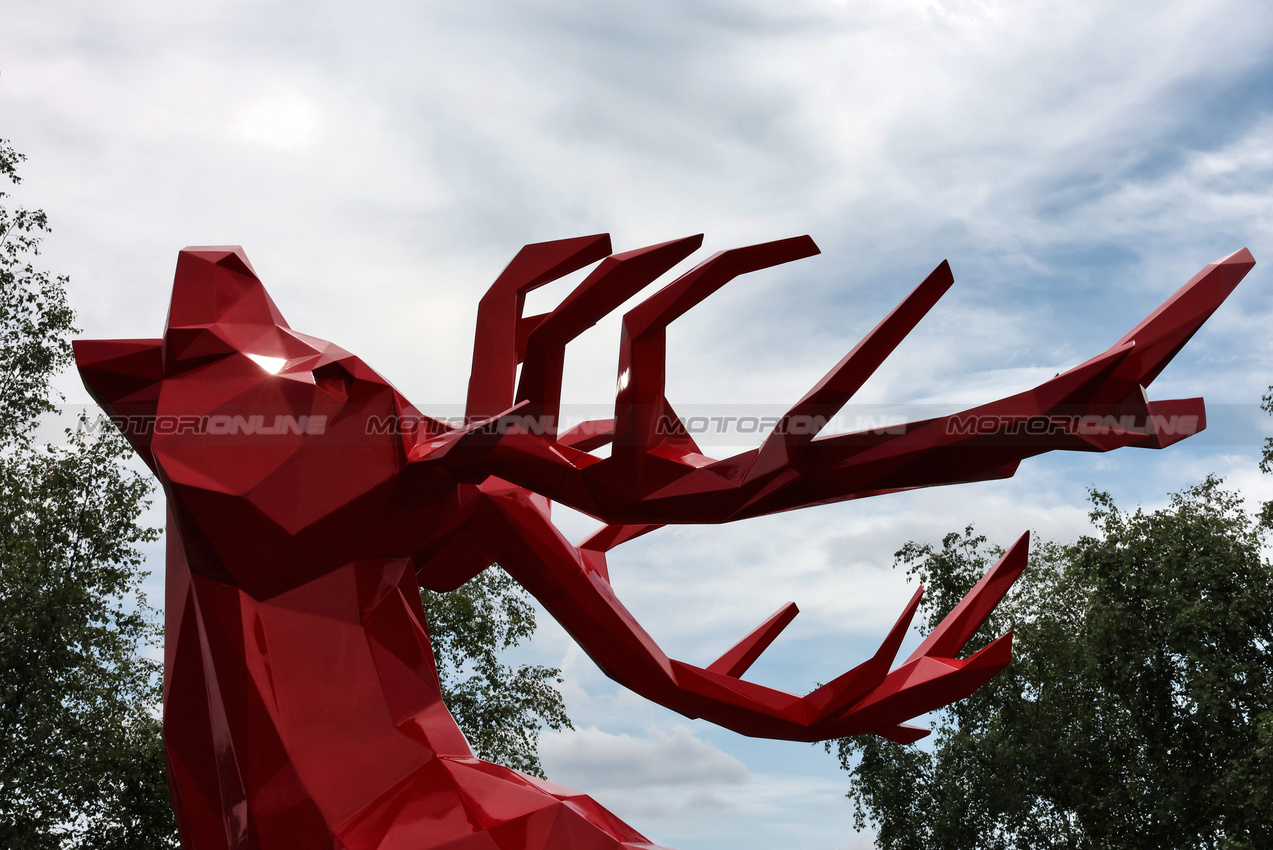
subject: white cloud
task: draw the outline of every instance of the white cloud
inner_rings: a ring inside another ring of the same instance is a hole
[[[321,107],[311,99],[298,92],[281,89],[257,98],[237,111],[228,128],[228,132],[232,137],[284,152],[293,153],[306,151],[319,141],[324,122]]]
[[[540,746],[545,763],[562,782],[573,782],[580,778],[580,787],[604,789],[660,788],[663,792],[683,794],[672,789],[691,785],[703,790],[720,785],[739,785],[748,782],[748,770],[742,762],[694,736],[687,726],[675,726],[669,731],[651,727],[643,739],[624,734],[613,735],[593,727],[580,729],[572,733],[543,734]]]
[[[642,829],[657,842],[669,834],[693,835],[697,846],[709,848],[766,842],[771,846],[803,846],[842,847],[850,818],[849,807],[844,798],[845,783],[837,777],[810,777],[775,771],[749,772],[742,762],[695,735],[687,726],[676,724],[669,729],[652,726],[637,735],[609,734],[594,727],[542,736],[540,746],[546,771],[554,782],[588,790],[589,795],[629,822],[643,824]]]

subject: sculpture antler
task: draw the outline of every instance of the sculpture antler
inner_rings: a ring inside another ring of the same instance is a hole
[[[790,603],[707,668],[669,659],[617,599],[608,581],[607,550],[667,523],[718,522],[915,487],[1010,476],[1021,459],[1051,450],[1105,451],[1122,446],[1162,447],[1206,426],[1201,399],[1149,402],[1143,391],[1255,263],[1245,249],[1208,266],[1106,352],[1024,393],[957,414],[890,429],[826,437],[818,434],[952,285],[951,269],[944,261],[785,415],[760,447],[720,461],[705,456],[680,423],[665,395],[666,328],[736,276],[818,253],[812,239],[800,237],[717,253],[624,314],[614,420],[588,422],[558,436],[564,346],[700,246],[699,235],[608,257],[550,314],[522,318],[523,294],[608,252],[607,236],[526,246],[482,300],[468,410],[470,426],[412,447],[409,456],[425,464],[439,463],[472,484],[472,498],[489,504],[487,521],[514,525],[490,539],[534,541],[489,553],[548,608],[611,677],[662,705],[753,735],[811,741],[870,731],[903,742],[926,733],[899,722],[967,696],[1009,662],[1011,633],[964,660],[955,657],[1023,569],[1028,546],[1024,535],[899,669],[889,670],[920,599],[918,591],[873,658],[802,698],[741,680],[742,674],[797,613]],[[560,537],[537,498],[560,501],[609,523],[576,549]],[[461,570],[447,563],[420,572],[460,580],[477,562]],[[609,458],[588,453],[609,441]],[[513,384],[518,362],[523,366],[514,398]]]
[[[1001,637],[965,660],[956,657],[1025,566],[1028,537],[1023,536],[905,662],[889,671],[924,591],[918,590],[873,657],[803,697],[743,680],[742,675],[798,613],[791,602],[704,668],[669,658],[618,599],[609,581],[606,551],[660,526],[606,526],[575,548],[549,522],[546,508],[524,489],[494,478],[469,491],[466,525],[481,529],[481,540],[489,542],[488,556],[531,592],[577,641],[608,676],[637,693],[689,717],[702,718],[750,736],[809,741],[869,733],[908,743],[928,733],[902,722],[970,695],[1010,661],[1011,634]],[[441,538],[433,548],[418,555],[418,576],[439,591],[468,578],[455,576],[454,548]],[[486,566],[473,563],[473,572]]]
[[[1052,450],[1105,451],[1122,446],[1163,447],[1206,426],[1201,398],[1150,402],[1143,391],[1255,263],[1245,248],[1208,266],[1109,350],[1026,392],[950,416],[909,423],[899,428],[822,437],[819,432],[953,283],[949,266],[944,262],[784,416],[761,447],[719,461],[705,456],[678,420],[664,394],[666,326],[738,275],[818,253],[812,239],[800,237],[715,254],[625,314],[614,421],[588,423],[558,437],[563,346],[698,247],[698,236],[608,257],[551,314],[510,320],[510,298],[578,268],[606,248],[605,236],[527,246],[483,300],[468,413],[478,424],[412,449],[412,459],[439,463],[475,483],[492,474],[613,524],[712,523],[911,488],[1011,476],[1022,459]],[[612,441],[611,456],[601,459],[587,450]],[[518,361],[523,363],[515,404],[510,390]],[[486,307],[498,290],[502,316]],[[492,340],[498,326],[505,339]]]

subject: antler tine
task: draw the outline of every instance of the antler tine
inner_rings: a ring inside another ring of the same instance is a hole
[[[836,679],[812,692],[804,698],[807,713],[812,718],[827,718],[842,714],[846,710],[884,682],[916,612],[924,591],[921,586],[916,591],[875,654],[869,659]]]
[[[1028,556],[1029,532],[1025,532],[1010,548],[908,658],[905,664],[924,657],[953,658],[981,626],[1025,568]]]
[[[1256,263],[1250,252],[1243,248],[1206,266],[1121,339],[1118,344],[1134,342],[1135,348],[1115,373],[1113,381],[1124,380],[1133,391],[1136,386],[1148,387],[1186,343],[1224,301]]]
[[[472,367],[467,396],[466,417],[471,422],[496,416],[512,406],[517,362],[521,361],[516,340],[525,335],[522,313],[526,293],[601,259],[612,253],[609,234],[596,235],[531,244],[522,248],[491,286],[479,304]]]
[[[818,254],[820,250],[809,236],[801,236],[716,253],[632,309],[624,315],[616,402],[614,447],[611,459],[620,463],[625,457],[636,464],[649,449],[666,441],[666,435],[656,434],[656,421],[669,411],[665,396],[666,334],[667,326],[738,276]]]
[[[710,672],[723,674],[735,678],[740,678],[793,620],[800,611],[794,602],[788,602],[755,629],[704,669]]]
[[[840,410],[953,284],[953,276],[947,261],[943,260],[938,267],[862,340],[799,401],[785,414],[763,444],[749,474],[754,477],[787,465],[795,452],[814,438],[830,417]]]
[[[565,345],[698,248],[702,241],[702,234],[691,236],[608,257],[553,311],[528,336],[520,383],[517,390],[517,401],[531,401],[530,415],[542,417],[544,434],[550,438],[556,436],[556,421],[559,411]]]
[[[925,657],[894,670],[883,683],[850,709],[839,729],[845,735],[872,732],[890,739],[896,732],[896,719],[912,718],[953,703],[968,696],[987,682],[1010,663],[1013,634],[1008,632],[965,660]]]

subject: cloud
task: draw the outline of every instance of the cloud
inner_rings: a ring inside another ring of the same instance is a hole
[[[686,726],[678,725],[666,730],[650,726],[642,736],[606,733],[593,726],[569,732],[540,735],[540,750],[545,770],[553,781],[583,790],[628,821],[648,824],[698,817],[717,817],[736,806],[729,792],[751,781],[744,763],[695,736]]]
[[[626,734],[610,734],[591,726],[571,733],[543,734],[539,746],[546,765],[552,766],[554,776],[560,776],[563,782],[575,781],[565,777],[582,777],[581,787],[600,789],[660,788],[666,791],[677,787],[694,786],[701,789],[721,785],[738,785],[748,782],[748,770],[742,762],[697,738],[687,726],[675,726],[669,732],[652,727],[642,739]]]
[[[1109,346],[1205,263],[1247,244],[1263,263],[1273,234],[1272,6],[1252,0],[1042,4],[809,0],[626,4],[508,2],[327,4],[212,2],[193,7],[129,0],[105,7],[28,4],[6,16],[0,44],[5,135],[29,157],[18,199],[48,211],[56,231],[45,244],[44,266],[68,275],[86,337],[152,337],[161,331],[176,250],[187,244],[242,243],[292,326],[353,350],[427,412],[439,413],[464,399],[477,299],[523,243],[610,230],[618,251],[705,230],[704,252],[809,232],[823,255],[737,280],[669,329],[668,395],[684,414],[697,406],[786,409],[945,257],[957,284],[862,390],[856,402],[954,409],[1025,389]],[[1221,431],[1222,403],[1253,405],[1273,376],[1273,298],[1260,265],[1154,385],[1151,397],[1209,395],[1214,429],[1167,451],[1035,458],[1012,479],[834,505],[719,527],[668,528],[616,550],[610,564],[619,594],[672,656],[706,664],[789,599],[803,611],[747,677],[801,692],[869,656],[913,590],[890,564],[906,540],[932,541],[969,523],[1002,546],[1027,529],[1065,540],[1086,530],[1085,487],[1109,488],[1122,503],[1161,504],[1166,493],[1219,468],[1253,494],[1264,494],[1249,425],[1269,418],[1248,409],[1239,446],[1206,442]],[[568,704],[587,746],[544,738],[586,791],[604,787],[658,815],[661,841],[684,848],[849,847],[840,788],[807,763],[787,773],[774,767],[785,752],[712,737],[609,683],[558,626],[545,622],[531,654],[566,669]],[[569,348],[564,399],[607,410],[617,375],[618,316],[601,321]],[[534,309],[548,309],[570,289],[567,281],[536,294]],[[593,524],[560,510],[559,522],[575,538]],[[637,766],[616,775],[588,747]],[[703,771],[698,784],[666,785],[677,770]],[[71,374],[61,381],[72,401],[89,401]],[[830,808],[801,808],[802,794]]]
[[[321,109],[313,100],[298,92],[285,90],[279,90],[264,95],[238,111],[227,130],[232,137],[285,152],[300,152],[308,149],[316,143],[323,128],[323,117]]]
[[[843,781],[836,777],[811,777],[776,771],[751,772],[741,761],[699,737],[689,727],[679,724],[669,727],[650,726],[638,734],[611,734],[592,727],[541,736],[540,747],[546,771],[554,782],[581,789],[628,822],[642,824],[641,829],[657,841],[670,833],[692,838],[695,846],[706,848],[739,846],[739,842],[756,844],[840,847],[848,820]]]

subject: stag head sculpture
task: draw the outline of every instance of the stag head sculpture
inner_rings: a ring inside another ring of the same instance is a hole
[[[718,659],[702,666],[668,657],[619,600],[610,584],[606,554],[619,544],[669,524],[715,523],[919,487],[1012,476],[1022,459],[1053,450],[1101,452],[1126,446],[1160,448],[1205,426],[1202,399],[1148,401],[1145,389],[1255,263],[1245,249],[1208,266],[1108,350],[1028,391],[962,413],[879,431],[824,436],[819,432],[953,283],[944,261],[781,419],[759,448],[721,460],[707,457],[679,421],[663,392],[667,326],[737,276],[818,253],[812,239],[802,237],[716,253],[624,314],[614,417],[558,432],[566,344],[699,248],[698,236],[613,255],[607,235],[526,245],[481,299],[465,422],[446,422],[419,411],[359,358],[335,345],[290,329],[239,247],[182,250],[163,338],[76,342],[76,358],[86,385],[160,480],[168,502],[164,731],[168,774],[184,848],[224,848],[377,848],[639,848],[650,843],[585,795],[476,759],[441,699],[419,588],[449,592],[496,563],[528,590],[611,678],[654,702],[751,736],[809,742],[865,733],[910,743],[926,733],[905,721],[968,695],[1010,662],[1010,633],[962,659],[960,652],[1026,564],[1024,535],[905,661],[893,664],[923,589],[917,592],[871,658],[804,696],[744,680],[750,665],[797,613],[789,603]],[[527,292],[596,262],[596,266],[558,307],[545,315],[522,315]],[[550,522],[549,503],[562,503],[604,522],[602,530],[574,545]]]

